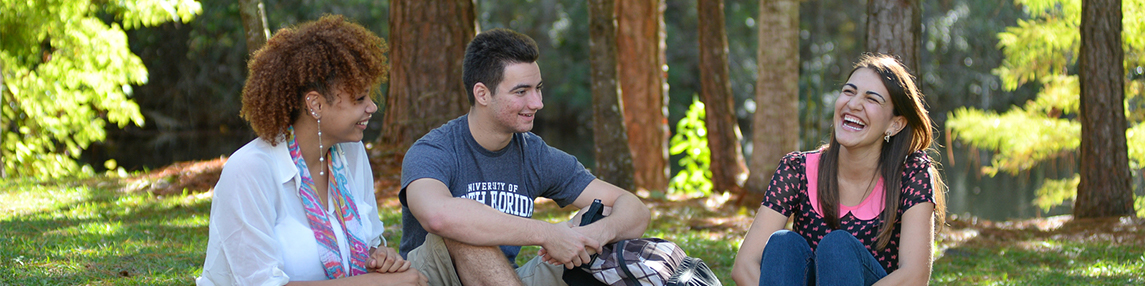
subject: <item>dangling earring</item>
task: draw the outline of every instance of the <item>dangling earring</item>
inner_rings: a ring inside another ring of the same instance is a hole
[[[312,111],[312,115],[313,115],[317,118],[318,130],[319,147],[320,155],[319,161],[322,167],[319,173],[320,176],[324,176],[326,167],[324,161],[325,157],[324,150],[324,146],[322,142],[321,119],[316,113]]]
[[[889,141],[890,135],[888,134],[883,134],[885,135],[884,137],[884,141],[889,143]]]

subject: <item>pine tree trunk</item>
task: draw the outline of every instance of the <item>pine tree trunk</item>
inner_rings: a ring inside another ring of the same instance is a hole
[[[921,30],[921,5],[919,0],[868,0],[867,35],[866,43],[867,51],[888,54],[899,58],[913,75],[920,71],[918,48],[920,44]]]
[[[239,0],[241,18],[244,29],[245,38],[249,54],[253,55],[258,50],[265,45],[269,37],[269,31],[267,25],[267,20],[265,14],[264,6],[261,0]]]
[[[588,0],[589,12],[590,43],[591,87],[593,96],[594,146],[596,165],[594,172],[598,178],[627,190],[633,190],[633,165],[631,152],[629,148],[619,87],[617,80],[617,59],[615,3],[611,0]]]
[[[668,156],[668,141],[669,135],[666,110],[667,100],[665,61],[665,35],[663,17],[665,6],[664,0],[651,0],[647,1],[617,1],[616,13],[618,18],[617,52],[619,63],[619,80],[622,92],[625,124],[627,129],[628,145],[632,152],[635,189],[667,190],[669,173]]]
[[[786,153],[799,149],[799,88],[798,84],[799,62],[799,3],[795,0],[760,0],[758,34],[757,69],[759,73],[756,84],[755,98],[756,108],[753,118],[752,140],[753,148],[747,185],[747,191],[758,196],[765,191],[779,162]]]
[[[723,0],[698,0],[698,13],[701,91],[700,98],[705,104],[707,137],[710,150],[713,191],[718,192],[727,191],[737,195],[743,195],[742,178],[746,169],[739,141],[741,137],[735,117],[734,102],[729,80],[728,51],[723,4]]]
[[[1122,21],[1121,0],[1084,0],[1082,6],[1080,59],[1079,69],[1081,96],[1079,117],[1082,125],[1080,149],[1080,179],[1073,211],[1075,218],[1083,218],[1134,215],[1133,192],[1130,183],[1131,177],[1128,166],[1126,135],[1127,123],[1124,111],[1124,77],[1122,37]]]
[[[393,0],[390,9],[390,53],[391,67],[388,94],[385,106],[383,129],[378,144],[388,150],[406,150],[412,143],[431,130],[467,112],[469,107],[466,90],[462,78],[462,66],[466,47],[477,31],[474,1],[468,0],[430,1],[410,0]]]

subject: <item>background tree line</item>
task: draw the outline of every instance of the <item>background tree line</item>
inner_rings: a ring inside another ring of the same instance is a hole
[[[1069,15],[1083,1],[881,1],[702,1],[680,0],[646,1],[400,1],[362,0],[325,3],[262,0],[269,32],[328,13],[342,14],[378,33],[390,43],[393,77],[379,90],[385,114],[377,114],[370,126],[374,156],[400,158],[401,151],[424,132],[464,112],[458,55],[448,56],[464,46],[473,31],[501,27],[515,29],[536,39],[542,50],[541,64],[547,82],[545,111],[539,114],[536,130],[551,144],[575,155],[604,179],[654,190],[664,190],[683,155],[666,158],[667,140],[696,96],[704,102],[714,190],[740,193],[761,192],[779,156],[793,150],[814,148],[826,140],[834,96],[856,57],[866,50],[896,53],[916,71],[939,128],[945,128],[948,112],[964,107],[996,113],[1023,104],[1048,88],[1031,81],[1012,81],[1001,75],[1009,58],[1036,55],[1041,51],[1000,47],[998,34],[1013,26],[1031,26],[1050,15]],[[105,127],[107,140],[82,147],[81,160],[99,169],[116,167],[109,159],[129,169],[153,168],[175,161],[202,159],[228,154],[255,136],[237,115],[248,50],[239,2],[204,0],[196,19],[127,30],[130,49],[150,71],[147,82],[136,81],[123,93],[137,104],[144,124]],[[1138,40],[1127,36],[1125,73],[1128,87],[1141,81]],[[1140,16],[1139,1],[1085,1],[1085,7],[1103,7],[1101,19],[1111,18],[1114,11]],[[5,12],[4,52],[13,54],[28,43],[13,43],[17,14]],[[964,144],[989,150],[1001,149],[954,131],[940,139],[948,147]],[[24,125],[20,111],[4,110],[5,144]],[[1129,166],[1120,167],[1117,201],[1132,201]],[[628,141],[631,164],[604,160],[625,156],[603,151]],[[111,11],[89,13],[105,23],[131,22]],[[1075,153],[1068,148],[1049,157],[1070,166]],[[1059,73],[1076,75],[1077,57],[1067,59]],[[15,151],[4,148],[5,171],[13,164]],[[980,152],[975,162],[995,162],[993,152]],[[622,133],[608,127],[608,119],[624,121]],[[593,115],[614,108],[623,108],[622,116]],[[5,61],[5,83],[12,82],[12,63]],[[4,89],[5,104],[12,105],[13,88]],[[956,167],[951,152],[946,152],[946,167]],[[75,157],[78,149],[58,140],[46,145],[68,145]],[[1117,141],[1087,133],[1083,138]],[[616,54],[611,64],[600,53]],[[606,98],[619,99],[610,105],[599,105]],[[747,176],[745,164],[758,171]],[[1142,17],[1124,17],[1129,22],[1139,22]],[[1128,88],[1130,99],[1141,90]],[[596,44],[614,47],[612,52]]]

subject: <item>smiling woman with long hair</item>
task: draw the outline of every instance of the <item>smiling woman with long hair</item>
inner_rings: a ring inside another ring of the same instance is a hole
[[[736,257],[732,275],[738,285],[807,285],[811,282],[821,285],[924,285],[929,281],[935,225],[944,222],[943,184],[927,152],[932,150],[934,131],[920,91],[903,65],[892,56],[868,53],[861,58],[842,87],[835,103],[832,135],[827,145],[815,151],[789,153],[780,163],[773,176],[762,203]],[[784,229],[789,217],[794,217],[792,230]]]
[[[368,95],[387,75],[384,42],[371,32],[338,16],[325,16],[319,20],[280,30],[251,58],[249,76],[243,91],[241,114],[260,136],[233,153],[225,165],[213,195],[209,227],[209,239],[202,275],[195,281],[200,285],[275,285],[296,284],[425,285],[425,278],[385,244],[374,194],[372,171],[362,142],[363,132],[377,106]]]

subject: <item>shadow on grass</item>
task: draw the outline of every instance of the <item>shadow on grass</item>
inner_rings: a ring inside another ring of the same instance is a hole
[[[63,285],[86,284],[147,284],[188,285],[201,266],[207,237],[207,221],[210,205],[209,199],[190,196],[159,198],[144,194],[122,193],[102,187],[87,188],[86,198],[63,206],[5,217],[0,232],[0,269],[0,280],[11,285],[33,285],[44,284]]]

